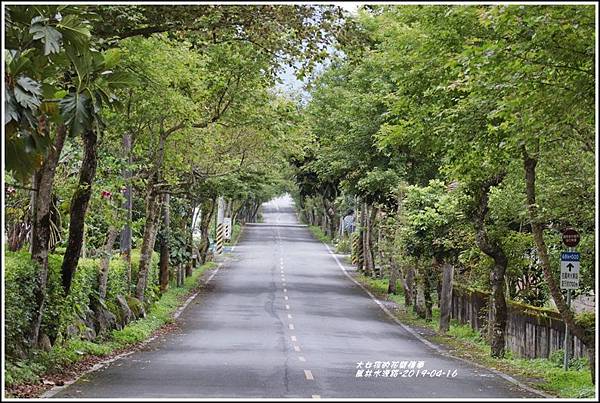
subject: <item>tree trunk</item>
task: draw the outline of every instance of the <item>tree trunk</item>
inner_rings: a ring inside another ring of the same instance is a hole
[[[108,232],[106,244],[105,244],[102,258],[100,263],[99,284],[99,296],[102,301],[106,298],[107,290],[107,285],[109,270],[109,266],[112,255],[112,249],[117,237],[118,233],[118,229],[111,225]]]
[[[325,213],[327,217],[328,227],[328,234],[333,240],[336,236],[337,229],[336,226],[337,222],[336,217],[335,205],[333,201],[330,201],[323,197],[323,205],[325,209]]]
[[[413,267],[408,267],[406,270],[406,274],[404,277],[403,285],[404,289],[405,300],[405,304],[407,307],[413,305],[413,301],[415,300],[415,294],[414,290],[415,282],[415,271]]]
[[[164,209],[163,212],[163,233],[160,251],[159,275],[160,277],[160,292],[163,293],[168,289],[169,283],[169,236],[170,228],[169,230],[170,222],[170,195],[166,192],[163,196]]]
[[[414,308],[415,313],[421,318],[427,319],[426,294],[426,284],[427,280],[424,271],[422,262],[417,262],[416,267],[417,267],[416,274],[416,296]]]
[[[37,221],[37,211],[36,207],[37,205],[38,191],[37,187],[43,166],[39,171],[34,172],[32,176],[31,181],[33,189],[30,193],[31,219],[32,231],[31,229],[29,240],[29,253],[32,254],[33,252],[33,247],[35,232],[35,224]],[[64,139],[63,144],[64,146]]]
[[[373,253],[373,242],[372,238],[373,220],[373,211],[375,208],[371,206],[371,208],[367,203],[363,203],[363,208],[365,212],[365,229],[363,239],[364,270],[365,274],[366,274],[372,277],[375,275]]]
[[[489,192],[491,187],[500,184],[506,174],[502,173],[494,177],[483,183],[476,193],[476,209],[474,218],[476,231],[476,242],[479,249],[494,260],[494,265],[491,273],[492,299],[490,306],[490,314],[491,318],[489,326],[490,332],[491,356],[500,358],[504,356],[505,350],[505,338],[507,314],[507,308],[505,296],[504,278],[508,262],[506,255],[498,243],[494,240],[489,239],[485,225],[485,219],[488,213]]]
[[[137,299],[143,302],[147,281],[149,267],[158,229],[158,222],[161,207],[160,196],[155,186],[159,181],[161,176],[160,174],[164,159],[165,149],[165,145],[168,134],[164,130],[161,122],[161,128],[159,136],[159,141],[156,153],[154,156],[154,161],[153,170],[150,175],[148,182],[146,194],[146,218],[142,243],[135,295]]]
[[[365,269],[366,267],[366,254],[365,247],[367,216],[366,203],[362,203],[360,211],[360,218],[359,239],[361,255],[361,259],[359,259],[359,264],[358,268],[362,273],[366,273]]]
[[[397,264],[391,257],[389,258],[388,258],[390,269],[390,275],[387,293],[390,294],[397,294],[397,282],[399,278],[399,269]]]
[[[36,313],[33,319],[30,334],[30,342],[33,347],[38,345],[40,330],[44,310],[48,273],[48,248],[50,237],[50,210],[54,178],[56,169],[66,136],[66,128],[62,125],[57,128],[55,140],[41,168],[34,176],[33,186],[37,190],[32,198],[35,202],[32,207],[31,252],[31,257],[39,266],[37,285],[34,290]]]
[[[251,222],[255,222],[257,221],[257,217],[259,209],[261,205],[260,203],[256,202],[254,204],[254,209],[251,216]]]
[[[432,298],[431,293],[432,289],[431,285],[432,285],[431,277],[432,273],[432,268],[423,266],[424,286],[425,307],[426,311],[426,317],[425,315],[426,320],[432,320]]]
[[[215,201],[215,197],[211,199],[207,199],[201,204],[202,213],[200,227],[201,225],[201,239],[199,248],[200,260],[202,264],[206,263],[209,246],[209,236],[210,226],[214,214],[216,202]]]
[[[188,213],[185,221],[184,222],[184,233],[187,234],[188,241],[186,245],[190,257],[187,261],[185,265],[185,276],[188,277],[192,275],[192,271],[193,269],[191,257],[193,254],[193,243],[192,226],[193,210],[191,211],[188,210]],[[232,221],[232,228],[233,226],[233,219]]]
[[[372,269],[372,276],[375,278],[381,278],[381,269],[377,266],[375,258],[376,254],[375,252],[375,248],[377,245],[373,232],[376,231],[376,219],[378,214],[378,210],[375,206],[371,206],[371,212],[369,218],[369,238],[368,236],[369,244],[369,248],[370,258]]]
[[[146,218],[140,256],[138,275],[135,294],[136,298],[143,302],[147,281],[148,272],[151,261],[152,253],[154,249],[155,241],[158,228],[158,219],[160,215],[161,204],[159,200],[160,197],[153,188],[153,184],[150,184],[147,197]]]
[[[83,133],[84,155],[80,169],[79,182],[71,200],[70,213],[69,236],[65,253],[61,269],[62,277],[62,283],[65,294],[69,294],[72,281],[80,256],[83,241],[85,216],[92,191],[92,186],[95,175],[97,163],[97,133],[93,130],[88,130]]]
[[[126,264],[126,275],[127,293],[130,294],[132,280],[131,273],[131,260],[132,238],[131,221],[132,223],[132,191],[131,176],[132,178],[131,166],[133,162],[131,150],[132,146],[132,138],[131,133],[127,132],[123,136],[123,146],[125,155],[127,158],[127,165],[123,170],[123,177],[125,181],[124,197],[125,197],[123,207],[126,211],[126,223],[121,233],[120,240],[120,253]]]
[[[537,159],[531,157],[523,146],[523,153],[525,173],[526,189],[528,210],[531,223],[533,236],[541,263],[545,279],[553,299],[564,321],[567,325],[571,333],[581,340],[588,350],[588,355],[592,381],[595,385],[595,337],[594,332],[589,331],[576,323],[574,315],[570,308],[567,305],[563,297],[558,283],[553,275],[548,254],[543,235],[543,229],[538,216],[538,207],[536,203],[536,192],[535,188]]]
[[[26,241],[29,228],[29,225],[27,221],[21,221],[13,224],[10,229],[8,235],[8,250],[14,252],[15,252],[21,249]]]
[[[450,317],[452,298],[452,286],[454,270],[454,266],[444,262],[442,265],[443,276],[442,283],[442,288],[440,300],[440,319],[439,328],[442,333],[446,333],[449,329]]]

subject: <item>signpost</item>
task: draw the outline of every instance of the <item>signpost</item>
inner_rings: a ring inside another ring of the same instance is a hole
[[[580,253],[572,251],[576,245],[577,246],[580,241],[580,235],[574,228],[568,228],[562,231],[562,239],[564,244],[568,247],[569,251],[565,252],[561,252],[561,264],[560,287],[567,290],[567,305],[570,309],[571,299],[571,290],[579,288]],[[568,370],[569,354],[569,334],[567,325],[565,322],[564,357],[563,366],[564,370]]]

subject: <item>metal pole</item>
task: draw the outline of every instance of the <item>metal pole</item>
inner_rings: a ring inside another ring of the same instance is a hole
[[[563,368],[565,371],[568,369],[569,357],[569,332],[567,323],[565,323],[565,329],[564,350],[564,357]],[[567,305],[570,310],[571,296],[571,291],[569,288],[567,291]]]
[[[565,330],[564,345],[563,349],[564,351],[563,368],[566,372],[568,370],[569,358],[569,331],[567,323],[565,321]],[[568,309],[570,309],[571,299],[571,290],[567,288],[567,305]],[[573,248],[567,248],[568,253],[569,252],[573,252]]]

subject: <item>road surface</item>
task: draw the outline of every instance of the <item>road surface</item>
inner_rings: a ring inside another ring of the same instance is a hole
[[[364,291],[347,278],[325,246],[312,238],[307,228],[299,225],[290,198],[278,198],[263,206],[264,224],[246,226],[239,243],[231,257],[212,279],[210,292],[194,300],[179,318],[179,331],[149,343],[145,348],[83,377],[54,396],[62,398],[411,398],[502,398],[538,397],[488,371],[442,355],[416,338],[390,319]],[[414,366],[413,371],[400,366]]]

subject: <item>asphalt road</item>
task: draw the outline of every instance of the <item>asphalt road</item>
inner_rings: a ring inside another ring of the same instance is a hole
[[[289,198],[281,198],[264,205],[264,224],[247,226],[232,256],[210,282],[210,292],[195,299],[178,319],[181,330],[150,343],[143,349],[83,377],[53,397],[100,398],[398,398],[504,398],[537,397],[493,373],[443,355],[420,341],[389,318],[366,293],[346,277],[324,245],[312,238],[307,228],[298,224]],[[360,369],[363,377],[356,377]]]

